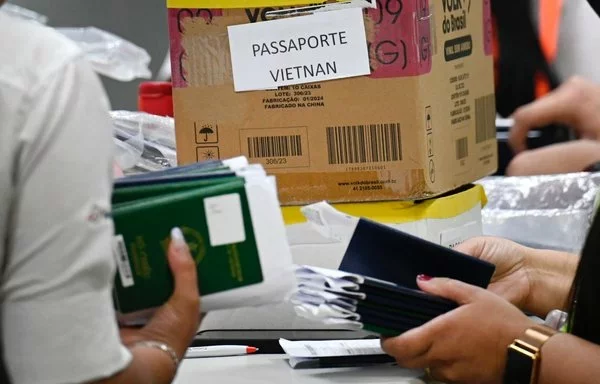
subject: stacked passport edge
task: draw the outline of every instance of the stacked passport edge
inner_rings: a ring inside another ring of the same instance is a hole
[[[362,329],[385,335],[396,335],[422,325],[436,317],[456,308],[456,304],[451,301],[432,296],[421,291],[405,287],[388,282],[337,270],[332,270],[308,266],[298,266],[295,271],[299,288],[291,300],[297,314],[305,318],[320,321],[326,324],[346,326],[350,329]]]
[[[354,329],[361,329],[388,336],[397,335],[419,326],[456,308],[456,303],[421,291],[416,284],[416,279],[419,274],[437,277],[446,277],[484,288],[488,286],[495,269],[494,265],[379,223],[362,218],[356,224],[338,271],[308,266],[296,266],[295,273],[298,284],[297,290],[291,301],[300,316]]]
[[[244,157],[229,160],[206,162],[122,178],[116,181],[113,196],[112,216],[115,226],[114,252],[118,271],[115,280],[114,299],[120,322],[126,324],[144,323],[152,312],[169,298],[173,289],[173,282],[166,256],[172,227],[181,229],[198,266],[199,288],[202,295],[202,308],[206,311],[283,302],[295,288],[292,260],[278,198],[275,177],[267,175],[261,164],[249,164]]]

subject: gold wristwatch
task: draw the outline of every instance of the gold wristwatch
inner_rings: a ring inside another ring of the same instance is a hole
[[[544,325],[537,325],[528,329],[522,337],[516,339],[508,348],[507,360],[503,383],[506,384],[537,384],[539,375],[539,370],[541,362],[541,348],[550,338],[559,332]]]

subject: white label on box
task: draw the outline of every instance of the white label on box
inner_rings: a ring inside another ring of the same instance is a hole
[[[474,221],[458,227],[449,229],[440,233],[440,244],[445,247],[454,248],[460,244],[473,237],[481,235],[482,230],[481,227],[481,223]]]
[[[351,8],[310,15],[228,27],[235,92],[270,89],[284,86],[366,75],[370,75],[370,66],[362,8]]]
[[[123,235],[116,235],[113,240],[113,253],[116,262],[122,286],[126,288],[134,286],[134,280],[131,268],[127,250],[124,239]]]
[[[211,247],[214,247],[244,242],[246,239],[246,235],[240,197],[239,194],[228,194],[204,199],[204,204],[209,235]]]

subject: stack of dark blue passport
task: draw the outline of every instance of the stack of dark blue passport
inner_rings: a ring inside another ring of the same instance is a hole
[[[431,320],[456,308],[457,304],[449,300],[431,295],[420,290],[416,283],[418,275],[453,278],[483,288],[487,287],[495,270],[494,265],[427,241],[390,227],[361,218],[357,226],[338,271],[300,265],[296,270],[298,289],[292,300],[299,315],[334,325],[345,325],[352,329],[362,329],[386,336],[394,336],[420,326]]]

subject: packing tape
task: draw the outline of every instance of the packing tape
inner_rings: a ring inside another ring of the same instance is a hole
[[[484,188],[480,184],[475,184],[471,188],[455,194],[423,201],[419,203],[408,201],[375,202],[357,203],[331,204],[335,209],[350,216],[366,218],[387,224],[398,224],[428,219],[449,219],[460,215],[472,209],[477,205],[483,207],[488,203]],[[291,206],[284,206],[282,210],[285,224],[289,225],[303,223],[307,221],[301,211],[301,207]]]
[[[236,8],[252,8],[271,7],[294,6],[305,6],[319,4],[328,2],[328,0],[167,0],[167,8],[190,8],[213,9]],[[376,8],[377,5],[375,0],[334,0],[351,7]],[[333,4],[333,0],[329,1]]]

